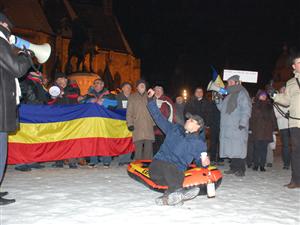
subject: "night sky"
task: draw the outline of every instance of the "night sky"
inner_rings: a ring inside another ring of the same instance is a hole
[[[252,70],[259,72],[259,85],[249,85],[250,89],[262,87],[271,79],[273,70],[276,60],[282,51],[284,43],[291,47],[299,47],[300,41],[300,1],[228,0],[175,0],[171,1],[155,0],[113,0],[113,7],[114,13],[117,17],[124,33],[135,55],[141,59],[142,65],[141,76],[146,79],[151,85],[160,84],[164,86],[167,93],[173,96],[179,94],[184,87],[190,90],[197,86],[206,86],[211,79],[211,64],[215,67],[219,73],[225,68],[229,69]]]

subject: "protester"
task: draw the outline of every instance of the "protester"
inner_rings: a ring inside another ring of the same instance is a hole
[[[184,112],[185,105],[184,98],[182,96],[178,96],[177,98],[176,96],[175,111],[176,119],[176,123],[181,124],[179,125],[184,125],[185,121]]]
[[[1,94],[0,103],[0,184],[2,181],[6,164],[7,154],[7,141],[9,132],[16,132],[18,124],[17,115],[17,107],[21,93],[19,85],[18,78],[22,77],[28,70],[31,66],[31,55],[26,51],[21,51],[17,55],[11,46],[9,41],[11,34],[11,30],[13,26],[12,22],[8,18],[7,16],[0,12],[0,69],[0,96]],[[0,192],[0,205],[5,205],[16,202],[14,199],[6,199],[2,197],[8,194],[7,192]]]
[[[220,125],[220,112],[217,107],[215,102],[211,99],[209,101],[209,107],[208,124],[210,133],[209,138],[210,142],[210,146],[209,150],[210,158],[212,164],[220,164],[220,165],[224,164],[224,159],[222,159],[220,158],[219,149],[219,145]]]
[[[266,171],[265,166],[267,154],[267,148],[269,143],[273,142],[273,133],[277,128],[276,120],[272,105],[268,99],[267,92],[263,91],[264,90],[259,90],[256,97],[256,101],[254,103],[252,108],[252,112],[250,122],[250,129],[252,132],[252,136],[254,143],[254,163],[253,170],[257,171],[259,166],[262,172]]]
[[[192,161],[195,159],[200,159],[201,153],[207,150],[206,144],[199,135],[204,126],[204,122],[201,116],[189,114],[187,115],[188,119],[185,124],[184,127],[178,124],[173,124],[164,117],[157,106],[155,99],[148,102],[148,108],[156,124],[164,133],[166,137],[157,154],[155,155],[153,160],[149,167],[149,174],[151,179],[156,183],[160,185],[168,186],[168,190],[160,197],[155,200],[158,205],[176,205],[195,197],[199,194],[200,188],[198,187],[194,187],[188,190],[183,190],[184,172]],[[203,166],[209,165],[209,158],[206,156],[203,160]],[[149,89],[148,94],[149,98],[152,98],[155,92],[151,89]]]
[[[118,103],[117,109],[127,109],[128,101],[128,99],[131,93],[132,89],[132,85],[128,82],[124,82],[121,86],[121,91],[116,97],[116,99]],[[130,163],[132,153],[126,153],[128,154],[119,155],[118,160],[118,165],[120,166],[125,165]]]
[[[291,138],[292,148],[291,158],[292,174],[290,183],[286,185],[289,188],[300,188],[300,128],[300,53],[296,53],[292,58],[293,58],[292,62],[292,66],[294,70],[294,77],[287,81],[286,85],[286,89],[284,93],[277,93],[279,94],[270,93],[271,97],[273,98],[275,102],[287,107],[289,107],[289,129]]]
[[[154,88],[155,93],[154,97],[155,97],[157,101],[156,100],[157,105],[160,110],[162,114],[166,118],[171,122],[175,122],[175,109],[173,101],[167,96],[164,94],[164,90],[162,86],[156,85]],[[159,149],[164,140],[165,136],[161,130],[156,126],[154,128],[155,137],[155,141],[153,145],[153,154],[155,155]]]
[[[22,104],[47,104],[49,100],[49,95],[47,90],[44,86],[43,80],[44,80],[42,73],[38,71],[32,71],[30,72],[29,72],[25,79],[21,81],[20,85],[22,94],[21,101]],[[32,163],[28,164],[16,164],[15,169],[23,172],[27,171],[31,171],[31,169],[40,169],[46,167],[38,163]]]
[[[210,104],[206,98],[204,96],[204,89],[201,87],[197,87],[194,92],[194,96],[192,96],[190,100],[186,103],[184,111],[184,115],[186,115],[186,113],[190,113],[194,115],[194,114],[198,115],[203,118],[206,125],[208,126],[209,122],[210,124],[209,118],[210,108]]]
[[[114,95],[110,93],[108,89],[106,87],[105,89],[105,84],[103,80],[100,78],[94,80],[93,84],[88,90],[88,94],[82,97],[80,102],[83,103],[95,103],[111,109],[116,107],[117,106],[117,102]],[[104,156],[100,157],[96,156],[92,156],[88,165],[91,168],[96,168],[100,161],[102,161],[104,168],[109,168],[110,165],[112,161],[112,157],[110,156]],[[113,102],[113,106],[112,104],[106,102],[106,100]]]
[[[137,92],[130,95],[128,101],[128,105],[126,117],[128,129],[133,132],[133,140],[135,147],[134,160],[147,159],[152,159],[153,155],[153,149],[152,145],[155,139],[154,136],[153,126],[155,125],[153,120],[148,111],[147,106],[148,99],[146,91],[146,84],[145,80],[138,80],[136,84]]]
[[[80,95],[80,90],[76,82],[69,80],[65,74],[61,72],[57,72],[55,75],[55,85],[57,85],[60,89],[60,94],[56,97],[52,97],[53,99],[48,103],[53,104],[59,104],[63,105],[74,104],[78,104],[78,99]],[[70,169],[74,169],[78,168],[76,159],[69,159],[69,167]],[[64,160],[60,160],[55,162],[52,166],[58,168],[62,168],[64,164]]]
[[[223,158],[227,158],[227,157],[231,159],[230,170],[224,172],[227,174],[234,174],[237,176],[244,176],[246,168],[245,167],[245,160],[247,152],[247,143],[248,135],[249,119],[251,115],[251,100],[247,91],[241,84],[238,75],[234,75],[228,79],[227,90],[229,94],[221,101],[217,104],[218,110],[219,108],[221,114],[220,131],[220,157]]]

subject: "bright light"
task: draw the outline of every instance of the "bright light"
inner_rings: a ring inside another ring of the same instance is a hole
[[[184,89],[182,95],[184,99],[184,101],[186,101],[188,96],[187,90]]]

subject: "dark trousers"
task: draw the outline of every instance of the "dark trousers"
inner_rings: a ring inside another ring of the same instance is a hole
[[[155,141],[153,145],[153,155],[155,155],[158,151],[160,148],[160,147],[164,141],[165,137],[164,135],[155,135]]]
[[[147,159],[149,160],[153,158],[153,141],[151,140],[142,140],[134,142],[135,146],[136,150],[135,148],[134,159],[137,160]]]
[[[237,158],[232,158],[231,160],[230,169],[234,171],[240,171],[245,172],[246,169],[245,164],[245,159]]]
[[[210,160],[215,161],[217,162],[219,157],[218,158],[219,154],[219,134],[218,130],[211,129],[210,140]]]
[[[289,140],[290,134],[289,129],[284,129],[280,130],[280,135],[282,143],[282,158],[284,165],[288,167],[290,164],[290,157]]]
[[[167,162],[159,160],[153,160],[149,167],[149,173],[151,180],[152,180],[156,183],[163,186],[168,186],[168,191],[169,193],[173,192],[178,189],[181,188],[184,180],[184,173],[181,171],[172,163]]]
[[[0,132],[0,185],[3,178],[4,173],[6,165],[7,155],[7,142],[8,136],[6,132]]]
[[[291,181],[297,184],[300,184],[300,128],[290,128],[290,132],[292,148],[291,157],[292,175],[292,179]]]
[[[254,143],[252,134],[249,134],[248,137],[247,152],[247,165],[250,166],[252,165],[254,156]]]
[[[259,166],[264,167],[266,162],[267,150],[268,143],[271,141],[261,140],[257,140],[259,141],[254,141],[254,166]]]

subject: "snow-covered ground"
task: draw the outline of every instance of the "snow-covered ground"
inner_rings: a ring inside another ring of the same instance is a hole
[[[28,172],[19,172],[13,169],[13,166],[9,166],[1,189],[10,193],[7,197],[16,198],[17,202],[0,208],[1,212],[0,225],[25,224],[38,224],[42,225],[55,224],[70,224],[74,225],[93,224],[161,224],[271,224],[300,224],[300,189],[290,190],[282,186],[290,181],[290,171],[282,170],[280,159],[276,158],[275,165],[271,168],[267,168],[267,172],[256,172],[248,169],[245,177],[239,178],[233,175],[224,175],[222,184],[218,190],[216,198],[210,200],[205,196],[199,196],[195,199],[187,202],[182,206],[171,207],[167,206],[155,206],[154,199],[162,194],[150,190],[127,175],[126,167],[113,166],[108,169],[101,167],[91,169],[87,167],[82,167],[76,170],[51,168],[49,162],[45,169]],[[223,171],[228,169],[228,165],[218,167]]]

